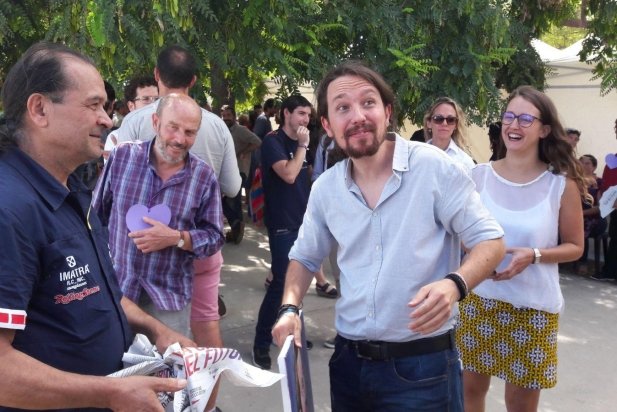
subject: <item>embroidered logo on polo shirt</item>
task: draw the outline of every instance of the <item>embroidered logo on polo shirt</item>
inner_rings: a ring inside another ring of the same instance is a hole
[[[72,292],[65,295],[58,295],[54,296],[55,304],[67,304],[73,301],[77,300],[81,301],[87,297],[100,291],[100,286],[96,286],[91,288],[85,288],[78,292]]]
[[[21,310],[17,310],[7,309],[0,308],[0,328],[17,329],[21,330],[25,329],[26,321],[27,316],[25,311]]]
[[[77,259],[73,256],[67,256],[65,259],[68,266],[70,270],[63,271],[59,272],[59,281],[66,284],[66,290],[68,291],[76,289],[87,285],[87,281],[85,276],[90,273],[90,269],[88,264],[77,266]]]

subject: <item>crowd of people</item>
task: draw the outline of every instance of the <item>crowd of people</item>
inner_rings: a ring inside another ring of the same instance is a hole
[[[162,411],[156,392],[174,392],[187,385],[183,380],[148,377],[105,378],[122,367],[121,360],[135,333],[145,333],[162,353],[168,345],[222,347],[219,321],[224,310],[218,291],[225,243],[241,244],[247,215],[258,221],[261,195],[272,265],[257,320],[252,352],[255,366],[271,370],[271,344],[281,345],[290,334],[301,347],[300,307],[313,281],[317,295],[338,299],[335,310],[336,336],[325,343],[335,350],[329,363],[332,411],[483,411],[492,376],[506,380],[505,401],[508,411],[536,411],[541,391],[557,384],[557,332],[563,300],[559,284],[559,264],[576,261],[585,272],[589,238],[609,232],[609,248],[602,273],[594,273],[594,279],[613,280],[617,277],[617,218],[602,219],[598,206],[602,194],[617,183],[617,161],[607,163],[601,179],[595,174],[598,159],[588,154],[576,158],[579,130],[565,129],[549,96],[527,85],[511,92],[499,122],[490,124],[491,162],[476,164],[467,142],[467,122],[463,108],[450,97],[438,97],[424,116],[423,128],[409,141],[394,130],[396,96],[383,76],[359,61],[344,62],[327,73],[316,89],[316,108],[301,94],[266,101],[240,117],[232,105],[224,105],[218,114],[200,106],[189,94],[197,79],[197,63],[189,51],[175,44],[160,50],[152,77],[134,77],[124,88],[124,104],[114,104],[115,93],[88,57],[59,44],[40,42],[29,48],[7,75],[2,92],[3,115],[0,126],[0,228],[4,234],[0,256],[0,363],[3,374],[11,377],[0,392],[0,411],[43,409],[66,410]],[[321,265],[327,257],[333,269],[333,285],[326,279]],[[215,388],[204,411],[217,411]],[[280,127],[273,131],[272,116]]]

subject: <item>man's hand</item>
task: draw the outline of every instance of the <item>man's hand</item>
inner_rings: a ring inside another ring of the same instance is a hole
[[[455,283],[449,279],[444,279],[439,281],[431,283],[421,288],[413,299],[408,304],[409,307],[414,308],[410,315],[411,321],[409,328],[413,331],[423,334],[429,334],[439,329],[449,318],[451,313],[452,307],[459,298],[459,292]]]
[[[184,388],[187,383],[185,379],[163,378],[135,376],[124,378],[106,378],[116,380],[113,384],[113,392],[109,398],[109,408],[115,412],[163,412],[164,410],[157,396],[157,392],[175,392]]]
[[[307,128],[303,126],[299,126],[296,132],[298,139],[298,144],[301,145],[308,145],[310,140],[310,132]]]
[[[300,347],[302,346],[301,341],[301,326],[300,317],[293,313],[286,313],[276,323],[272,330],[272,335],[275,343],[280,347],[282,346],[289,335],[294,335],[294,340],[295,346]]]
[[[143,217],[143,221],[151,225],[151,228],[146,229],[129,233],[128,235],[134,242],[136,246],[141,252],[146,253],[154,252],[177,245],[180,239],[179,231],[148,217]]]
[[[178,342],[183,347],[197,347],[197,343],[191,339],[181,334],[170,328],[166,327],[158,332],[155,337],[155,342],[154,342],[159,353],[163,354],[168,347],[172,344]]]

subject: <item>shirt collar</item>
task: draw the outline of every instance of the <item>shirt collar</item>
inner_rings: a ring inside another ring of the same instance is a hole
[[[462,152],[462,149],[459,147],[458,146],[453,139],[450,139],[449,145],[448,146],[444,151],[447,153],[451,152],[455,154],[458,154]],[[432,145],[432,139],[428,139],[427,143]]]
[[[45,169],[19,148],[12,148],[4,156],[5,161],[27,180],[30,184],[39,194],[44,201],[48,204],[51,209],[56,210],[63,204],[70,191],[64,186]],[[67,184],[73,191],[80,192],[88,192],[88,189],[72,173],[68,179]]]

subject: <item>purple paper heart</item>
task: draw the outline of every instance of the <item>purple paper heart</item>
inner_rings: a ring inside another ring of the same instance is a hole
[[[617,168],[617,155],[610,153],[606,155],[605,160],[606,165],[610,168],[608,169],[613,169]]]
[[[140,204],[132,205],[127,212],[125,218],[128,229],[132,232],[146,229],[152,227],[152,226],[144,221],[143,218],[148,217],[164,224],[168,225],[171,219],[171,210],[166,204],[160,204],[156,205],[149,209],[144,205]]]

